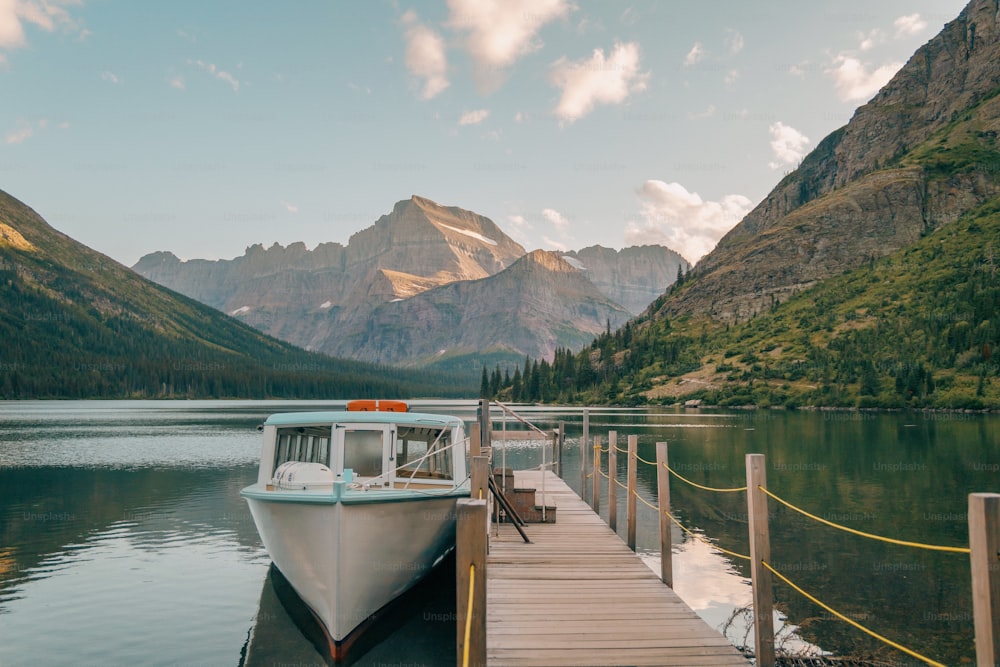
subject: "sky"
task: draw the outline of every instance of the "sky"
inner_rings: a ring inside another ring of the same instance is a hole
[[[667,245],[695,263],[828,134],[842,125],[925,43],[964,8],[965,0],[736,1],[630,0],[372,0],[367,2],[207,0],[0,0],[0,189],[33,207],[55,228],[128,266],[149,252],[168,250],[185,260],[237,258],[252,244],[346,242],[413,194],[488,216],[526,249],[577,250],[590,246]]]

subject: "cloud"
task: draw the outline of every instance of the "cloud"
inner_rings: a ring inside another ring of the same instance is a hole
[[[88,33],[70,14],[67,7],[82,5],[82,0],[0,0],[0,49],[8,50],[25,47],[27,43],[25,24],[29,24],[48,32],[53,32],[58,28],[70,33],[75,33],[84,38]]]
[[[192,60],[190,59],[186,61],[188,65],[193,66],[230,85],[234,92],[238,92],[242,83],[230,73],[224,70],[219,69],[214,63],[207,63],[201,60]]]
[[[717,109],[714,104],[709,104],[707,108],[703,111],[695,113],[696,112],[689,112],[688,116],[690,120],[704,119],[712,117],[716,114]]]
[[[703,60],[706,55],[706,51],[700,42],[696,41],[685,57],[683,63],[685,67],[694,65]]]
[[[558,230],[562,234],[568,232],[570,225],[569,220],[562,214],[554,209],[546,208],[541,211],[542,216]]]
[[[490,114],[489,110],[485,109],[476,110],[464,112],[459,119],[459,125],[465,126],[466,125],[473,125],[478,124],[485,120]]]
[[[725,41],[726,49],[733,55],[739,54],[743,49],[745,45],[745,40],[741,33],[734,29],[727,29]]]
[[[564,252],[568,251],[569,247],[564,243],[553,239],[546,235],[542,235],[542,240],[545,245],[549,249]]]
[[[871,69],[870,65],[862,62],[855,57],[842,52],[834,60],[834,66],[825,71],[834,78],[838,96],[843,101],[867,101],[883,86],[889,81],[902,66],[903,62],[893,62]]]
[[[445,51],[445,43],[442,37],[432,29],[418,22],[415,12],[411,10],[403,14],[402,21],[407,27],[405,34],[406,46],[405,65],[409,72],[415,76],[423,79],[423,86],[420,97],[425,100],[432,99],[451,85],[447,77],[448,66]]]
[[[774,159],[769,163],[770,169],[777,169],[791,165],[798,164],[804,156],[810,139],[794,128],[779,121],[768,126],[771,138],[770,144]]]
[[[299,212],[299,207],[295,204],[284,201],[282,203],[286,210],[290,213],[295,214]]]
[[[185,90],[185,81],[182,75],[173,75],[169,81],[169,85],[173,88],[181,90]]]
[[[724,77],[724,82],[727,86],[731,86],[739,79],[740,73],[738,69],[729,69]]]
[[[553,20],[567,15],[573,8],[568,0],[504,0],[500,2],[485,2],[481,0],[447,0],[450,11],[448,26],[457,32],[466,33],[465,48],[478,66],[482,74],[508,67],[525,55],[541,48],[542,44],[538,34],[543,26]]]
[[[114,84],[120,84],[120,78],[112,72],[107,70],[100,72],[100,78],[105,81]]]
[[[550,72],[550,81],[563,91],[559,101],[553,113],[563,122],[571,123],[590,113],[596,104],[618,104],[624,102],[631,93],[644,91],[650,74],[639,72],[640,52],[636,43],[617,43],[607,58],[602,49],[595,49],[590,59],[573,62],[564,57],[553,63]]]
[[[676,251],[693,263],[709,252],[727,232],[741,220],[751,209],[751,200],[741,195],[725,195],[720,202],[703,201],[697,193],[690,192],[679,183],[668,183],[658,180],[647,180],[637,191],[641,207],[637,219],[628,223],[625,230],[625,242],[631,245],[657,243],[667,246]]]
[[[867,34],[859,33],[859,46],[860,50],[865,51],[869,50],[881,43],[885,41],[885,33],[881,30],[876,28],[870,31]]]
[[[17,126],[7,134],[5,138],[6,144],[10,145],[23,143],[24,141],[33,136],[34,132],[33,123],[22,119],[17,122]]]
[[[897,39],[918,34],[927,28],[927,22],[921,17],[919,13],[901,16],[894,21],[894,26],[896,29],[895,36]]]

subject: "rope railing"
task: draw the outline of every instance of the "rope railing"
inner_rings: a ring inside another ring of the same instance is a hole
[[[764,487],[758,486],[761,491],[786,507],[806,517],[828,526],[859,536],[887,543],[921,549],[946,552],[968,554],[972,551],[967,547],[959,547],[935,545],[910,541],[901,540],[882,536],[850,528],[833,522],[808,512],[783,499]]]
[[[742,492],[747,490],[747,486],[727,488],[722,488],[710,487],[699,484],[687,479],[679,474],[667,465],[665,463],[664,466],[673,476],[696,488],[712,492],[723,493],[727,493]]]
[[[898,643],[868,628],[826,604],[804,590],[775,569],[766,561],[762,561],[762,565],[779,579],[812,602],[816,604],[832,615],[893,648],[935,667],[946,667],[946,666]]]

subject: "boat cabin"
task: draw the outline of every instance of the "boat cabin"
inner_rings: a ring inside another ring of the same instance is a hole
[[[333,481],[341,480],[361,488],[450,488],[465,481],[467,444],[463,422],[455,417],[430,414],[356,409],[343,412],[319,412],[273,414],[263,425],[263,443],[258,483],[274,488],[303,489],[330,487]],[[293,469],[298,482],[292,483],[288,474]]]

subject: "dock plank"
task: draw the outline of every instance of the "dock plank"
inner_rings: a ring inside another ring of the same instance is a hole
[[[487,660],[490,667],[580,667],[601,665],[746,667],[750,663],[724,637],[699,617],[634,554],[614,531],[558,477],[546,472],[544,500],[559,513],[555,524],[530,524],[527,529],[532,544],[525,544],[511,525],[500,525],[491,537],[487,566]],[[516,472],[517,487],[536,487],[539,502],[543,501],[541,472]]]

